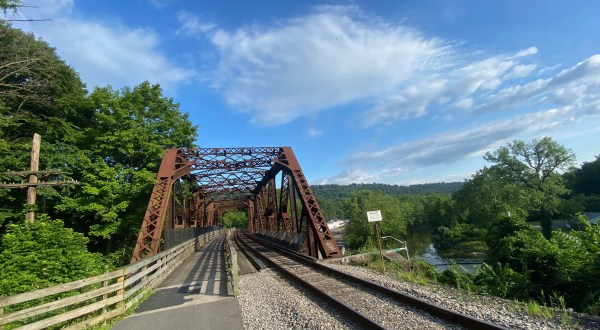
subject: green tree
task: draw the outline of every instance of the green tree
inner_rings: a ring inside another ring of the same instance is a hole
[[[600,155],[597,155],[595,160],[590,162],[584,162],[579,169],[575,169],[574,177],[572,184],[572,188],[575,192],[585,194],[585,195],[600,194]]]
[[[379,224],[382,235],[386,235],[393,236],[397,238],[405,238],[407,233],[407,227],[409,223],[408,216],[410,209],[406,203],[404,203],[393,197],[380,192],[376,192],[363,190],[352,193],[350,197],[346,200],[347,217],[350,221],[347,227],[344,239],[347,246],[352,249],[357,249],[370,246],[375,238],[374,233],[373,224],[367,221],[367,211],[381,210],[383,220]]]
[[[247,216],[245,212],[241,211],[229,211],[224,214],[222,219],[223,223],[223,225],[227,228],[243,228],[247,227]]]
[[[67,220],[68,225],[90,235],[94,243],[106,253],[112,251],[114,245],[131,244],[137,233],[156,175],[165,148],[180,147],[192,147],[197,134],[196,127],[190,121],[188,115],[181,112],[177,103],[163,95],[160,86],[145,82],[133,88],[126,87],[120,90],[114,90],[110,87],[96,88],[88,97],[89,106],[93,109],[93,115],[90,119],[91,124],[83,130],[83,136],[79,143],[80,150],[68,167],[73,176],[80,179],[81,185],[70,189],[71,193],[63,195],[56,207],[57,215]]]
[[[10,170],[23,170],[28,168],[32,137],[34,133],[42,134],[42,156],[40,160],[40,169],[64,170],[65,166],[78,150],[75,144],[83,138],[82,129],[88,124],[92,114],[87,106],[85,96],[87,92],[77,73],[56,55],[55,50],[42,41],[37,39],[32,35],[11,27],[7,24],[0,21],[0,89],[0,173]],[[5,223],[18,222],[25,200],[25,194],[19,190],[0,190],[0,202],[4,205],[0,211],[0,233]],[[43,204],[47,198],[49,206],[56,198],[61,188],[45,188],[39,190],[40,200]],[[10,181],[16,178],[0,174],[2,181]]]
[[[559,197],[567,192],[563,178],[556,172],[561,169],[566,170],[575,162],[575,155],[571,150],[564,147],[549,137],[545,137],[540,140],[535,139],[528,143],[517,140],[492,152],[485,153],[484,159],[495,164],[496,168],[503,172],[505,180],[518,184],[526,188],[530,196],[530,202],[532,209],[538,212],[544,235],[548,240],[551,236],[552,230],[551,216],[558,211],[560,201]]]
[[[87,250],[88,239],[82,234],[65,227],[62,221],[50,219],[42,216],[34,223],[22,223],[10,225],[1,242],[0,249],[0,296],[17,294],[100,274],[104,269],[102,258],[100,254],[90,253]]]
[[[19,7],[21,7],[21,1],[19,0],[0,0],[0,11],[1,9],[4,14],[6,14],[10,12],[16,13]]]

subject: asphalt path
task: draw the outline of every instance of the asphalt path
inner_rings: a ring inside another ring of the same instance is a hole
[[[111,329],[122,330],[138,329],[142,330],[157,329],[243,329],[240,309],[237,299],[233,296],[231,286],[227,281],[224,257],[222,250],[224,236],[220,235],[189,257],[163,281],[154,294],[142,303],[133,314],[125,318]]]

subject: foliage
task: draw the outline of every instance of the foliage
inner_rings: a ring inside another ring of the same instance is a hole
[[[41,149],[44,156],[40,160],[40,169],[61,169],[76,150],[72,145],[81,138],[81,126],[86,124],[91,115],[85,106],[85,87],[75,71],[58,58],[54,50],[44,42],[20,30],[11,28],[8,24],[0,22],[0,108],[0,174],[10,170],[23,170],[29,167],[29,158],[33,133],[39,133],[43,136]],[[5,223],[17,222],[22,206],[25,202],[25,195],[19,190],[2,191],[0,195],[3,207],[0,211],[0,233]],[[57,189],[50,188],[40,190],[40,199],[43,203],[47,197],[51,199]],[[2,181],[13,181],[18,178],[2,175]],[[49,179],[61,180],[60,176]]]
[[[247,216],[245,212],[241,211],[229,211],[224,214],[222,218],[223,224],[226,228],[243,228],[247,227]]]
[[[76,72],[64,63],[46,43],[5,23],[0,23],[0,113],[0,172],[28,169],[32,134],[37,133],[42,135],[40,170],[59,170],[62,174],[44,178],[45,181],[79,180],[79,186],[39,188],[38,193],[38,208],[54,218],[64,219],[66,226],[90,237],[90,249],[110,254],[118,246],[131,246],[139,227],[164,149],[171,147],[193,147],[197,133],[187,114],[181,112],[174,100],[164,96],[160,86],[144,82],[137,86],[118,89],[101,87],[88,94]],[[0,234],[4,232],[8,224],[21,222],[25,195],[22,190],[0,190]],[[0,174],[2,181],[13,181],[20,178]]]
[[[444,226],[438,227],[438,230],[440,237],[445,243],[456,244],[468,241],[472,241],[483,240],[487,232],[485,228],[479,227],[469,224],[460,223],[456,225],[449,228]]]
[[[527,315],[546,318],[549,319],[553,318],[553,314],[552,309],[547,307],[544,305],[540,305],[537,301],[533,300],[528,300],[526,303],[525,307],[525,311]]]
[[[461,265],[451,264],[448,269],[442,272],[440,276],[438,276],[438,281],[442,283],[450,285],[460,290],[466,291],[470,293],[474,291],[473,275],[469,274]]]
[[[101,254],[87,252],[88,239],[82,234],[65,227],[63,222],[59,220],[52,220],[43,216],[33,223],[11,224],[2,239],[0,258],[0,296],[21,293],[100,274],[104,269]]]
[[[191,124],[187,114],[180,113],[179,106],[171,99],[163,96],[160,86],[144,82],[132,89],[127,87],[120,90],[114,90],[109,87],[95,89],[87,98],[90,106],[93,110],[92,124],[85,128],[79,151],[74,161],[68,164],[68,171],[81,181],[81,185],[71,189],[70,193],[64,195],[56,205],[57,215],[69,220],[69,225],[89,234],[96,244],[109,254],[114,243],[132,242],[138,230],[159,164],[164,149],[171,147],[192,147],[196,134],[196,127]]]
[[[527,275],[515,271],[506,265],[497,263],[493,266],[488,264],[484,264],[479,268],[474,277],[473,283],[477,286],[479,292],[501,297],[525,298],[524,294],[528,284],[529,284]]]
[[[563,178],[556,171],[562,169],[568,169],[575,161],[575,155],[571,150],[564,147],[549,137],[545,137],[540,140],[535,139],[528,143],[517,140],[493,152],[487,152],[483,159],[495,164],[496,169],[503,174],[505,181],[515,183],[527,189],[530,199],[529,204],[538,212],[544,235],[548,240],[551,236],[551,215],[557,212],[560,201],[559,197],[568,192],[565,186]]]
[[[351,194],[357,191],[366,190],[380,192],[390,196],[399,197],[405,195],[416,195],[447,194],[453,193],[462,187],[462,182],[454,182],[448,183],[443,182],[439,183],[421,184],[415,185],[403,186],[373,183],[370,184],[356,183],[345,185],[328,184],[311,186],[311,189],[317,197],[322,198],[336,200],[343,200],[351,196]]]
[[[413,222],[423,222],[424,217],[423,212],[424,201],[432,196],[444,196],[456,191],[462,187],[463,182],[454,182],[450,183],[435,183],[404,186],[381,184],[374,183],[370,184],[357,184],[341,185],[331,184],[311,186],[312,191],[318,199],[322,211],[328,220],[337,219],[346,217],[345,202],[353,193],[363,190],[378,192],[391,196],[396,197],[400,200],[410,203],[413,207]]]
[[[407,215],[410,210],[409,205],[383,193],[364,190],[353,193],[346,201],[347,216],[350,220],[347,226],[345,237],[344,237],[346,245],[351,249],[358,249],[362,247],[371,245],[376,238],[373,224],[367,221],[367,211],[381,210],[383,220],[379,224],[382,237],[386,235],[395,237],[399,239],[405,237],[409,223]]]
[[[11,12],[16,13],[18,8],[22,5],[20,0],[0,0],[0,9],[5,15],[9,12]]]
[[[570,178],[569,182],[574,192],[583,194],[585,195],[600,194],[600,155],[597,155],[595,160],[591,162],[584,162],[580,168],[575,168],[571,170],[571,175],[566,175]]]

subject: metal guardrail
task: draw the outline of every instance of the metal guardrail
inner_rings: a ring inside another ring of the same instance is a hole
[[[216,231],[211,231],[151,257],[104,274],[42,289],[10,296],[0,297],[0,329],[8,328],[31,329],[42,329],[59,324],[68,329],[82,329],[95,325],[122,314],[143,298],[145,294],[154,288],[200,245],[204,244],[216,236]]]

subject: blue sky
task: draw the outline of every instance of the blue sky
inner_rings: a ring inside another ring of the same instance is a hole
[[[90,90],[95,86],[134,86],[145,80],[160,84],[199,127],[198,144],[203,147],[254,146],[292,146],[311,184],[370,182],[402,184],[463,180],[485,165],[481,155],[516,139],[527,140],[549,136],[576,152],[578,163],[593,160],[600,150],[600,1],[457,1],[222,1],[134,0],[124,1],[28,0],[35,8],[26,9],[19,16],[38,19],[51,18],[52,22],[20,23],[16,26],[36,34],[56,48],[59,55],[78,72]]]

